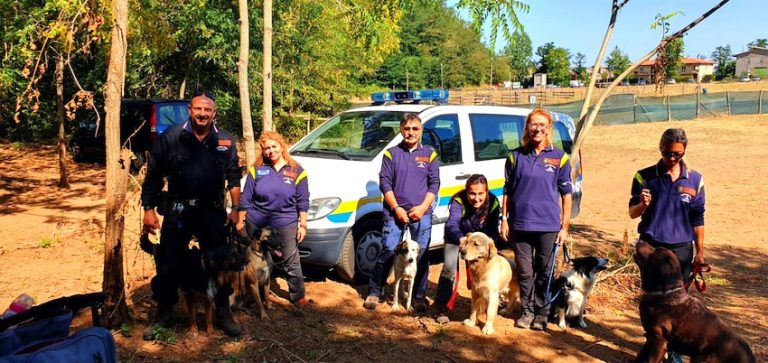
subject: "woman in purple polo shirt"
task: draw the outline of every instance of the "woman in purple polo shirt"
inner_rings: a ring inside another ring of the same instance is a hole
[[[458,262],[460,242],[466,238],[467,233],[474,232],[482,232],[493,238],[499,248],[500,241],[499,228],[500,204],[497,197],[489,192],[487,178],[481,174],[473,174],[468,178],[464,189],[453,196],[449,206],[449,217],[445,225],[444,242],[444,264],[439,279],[435,299],[435,304],[437,308],[437,314],[436,321],[441,324],[449,323],[448,311],[452,309],[452,304],[448,302],[452,299],[454,285],[459,282],[454,280],[459,266]]]
[[[274,267],[285,275],[288,283],[290,301],[297,306],[306,305],[308,301],[305,297],[304,284],[298,249],[298,244],[302,242],[307,233],[307,213],[309,206],[309,196],[307,175],[303,168],[290,157],[286,143],[280,134],[270,131],[264,131],[260,138],[261,152],[253,166],[249,167],[246,182],[240,200],[240,222],[237,227],[239,231],[245,228],[249,236],[254,236],[257,229],[268,227],[273,229],[282,243],[282,247]]]
[[[522,145],[511,152],[505,164],[505,180],[502,210],[501,235],[503,239],[511,241],[519,274],[523,315],[515,322],[516,327],[537,330],[546,329],[550,306],[545,295],[549,272],[554,261],[551,257],[554,244],[567,239],[572,203],[571,169],[568,156],[565,152],[553,146],[553,122],[550,112],[537,107],[528,115],[523,133]]]

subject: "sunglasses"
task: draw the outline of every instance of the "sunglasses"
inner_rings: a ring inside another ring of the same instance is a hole
[[[661,155],[666,158],[670,158],[681,159],[685,154],[685,152],[661,151]]]

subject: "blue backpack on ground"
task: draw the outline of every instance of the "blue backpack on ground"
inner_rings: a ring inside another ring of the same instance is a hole
[[[104,363],[117,362],[115,342],[110,331],[101,327],[99,309],[106,296],[102,293],[93,293],[59,298],[31,308],[25,312],[0,320],[0,363],[41,362],[95,362]],[[94,327],[83,329],[70,336],[70,326],[74,313],[86,307],[91,307],[93,323]]]

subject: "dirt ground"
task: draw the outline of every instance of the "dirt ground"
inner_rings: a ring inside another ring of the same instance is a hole
[[[684,127],[690,139],[686,161],[704,174],[707,194],[706,233],[706,258],[713,268],[707,276],[710,290],[700,298],[748,341],[760,361],[768,361],[768,280],[768,224],[763,208],[766,190],[764,179],[768,172],[768,116],[748,116],[723,119],[597,127],[592,130],[583,151],[585,180],[581,214],[573,223],[573,255],[593,254],[610,258],[613,266],[603,274],[591,300],[587,329],[573,328],[563,331],[551,323],[547,333],[515,329],[511,317],[498,317],[496,336],[484,337],[478,328],[467,328],[460,322],[469,315],[469,293],[463,286],[450,324],[439,326],[431,318],[392,313],[385,304],[373,312],[363,310],[361,295],[366,288],[338,282],[331,274],[308,272],[307,293],[316,304],[301,311],[290,310],[285,300],[286,284],[280,279],[276,309],[269,312],[270,319],[264,323],[254,318],[252,309],[235,313],[246,331],[240,340],[219,336],[188,336],[182,308],[176,309],[180,320],[172,337],[162,342],[144,342],[141,337],[151,306],[149,279],[155,270],[151,258],[136,247],[140,221],[136,183],[132,183],[125,234],[127,255],[125,261],[128,301],[134,320],[114,332],[122,362],[164,361],[260,361],[293,362],[326,361],[401,361],[448,362],[471,361],[572,362],[597,361],[622,362],[631,360],[644,341],[639,323],[637,274],[623,243],[625,230],[629,230],[628,240],[634,239],[636,222],[627,219],[626,208],[631,178],[637,169],[653,164],[658,158],[657,143],[662,131],[670,127]],[[104,166],[93,164],[69,164],[73,188],[67,190],[57,189],[58,173],[54,147],[1,144],[0,155],[0,306],[5,306],[16,296],[24,291],[43,301],[67,295],[101,290],[103,251],[104,197]],[[430,289],[434,289],[441,263],[431,264]],[[77,322],[79,326],[89,324],[84,317]]]

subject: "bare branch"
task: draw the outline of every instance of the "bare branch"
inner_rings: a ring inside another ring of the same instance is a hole
[[[593,109],[586,115],[581,115],[579,122],[577,124],[576,137],[572,151],[572,155],[578,155],[585,138],[604,102],[610,95],[612,90],[617,86],[643,62],[649,59],[661,49],[670,41],[674,39],[682,36],[688,31],[701,22],[731,0],[722,0],[715,6],[687,25],[671,35],[660,41],[658,45],[639,60],[632,65],[612,81],[608,87],[595,104]],[[572,162],[576,162],[577,156],[572,158]],[[592,86],[592,81],[589,85]],[[587,115],[588,117],[584,120]]]

